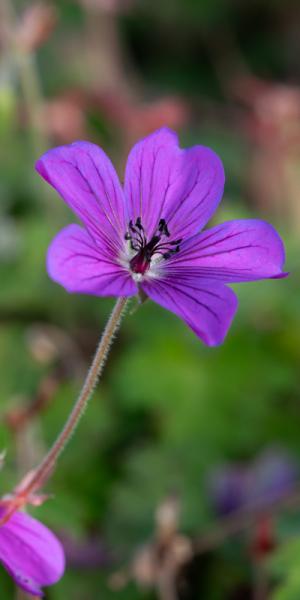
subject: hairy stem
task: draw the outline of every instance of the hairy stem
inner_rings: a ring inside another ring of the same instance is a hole
[[[63,428],[52,446],[44,458],[28,480],[17,490],[17,497],[21,500],[26,498],[44,484],[53,470],[60,455],[74,433],[92,395],[103,369],[113,338],[119,327],[125,309],[128,302],[127,298],[120,297],[117,301],[105,328],[90,368],[80,393]],[[7,521],[14,509],[8,509],[3,520]]]

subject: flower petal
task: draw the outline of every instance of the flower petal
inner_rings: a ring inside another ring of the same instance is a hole
[[[176,134],[165,128],[157,131],[135,145],[129,154],[125,176],[125,194],[128,207],[128,217],[134,221],[140,216],[149,240],[155,232],[160,219],[165,219],[172,238],[185,237],[192,235],[201,229],[207,222],[214,212],[222,196],[224,184],[224,171],[221,161],[213,151],[203,146],[197,146],[184,150],[179,148]]]
[[[65,567],[65,559],[62,546],[52,532],[41,523],[25,513],[18,512],[13,515],[9,521],[0,528],[0,560],[13,578],[16,584],[24,590],[34,595],[41,596],[43,595],[41,587],[51,585],[55,583],[62,577]],[[0,509],[1,517],[4,509]]]
[[[185,277],[181,282],[176,276],[168,275],[167,279],[146,281],[142,285],[143,290],[151,299],[167,309],[173,312],[185,321],[190,328],[202,339],[204,343],[210,346],[218,345],[222,343],[231,324],[232,320],[237,308],[237,299],[233,291],[221,283],[204,280],[191,274]]]
[[[43,155],[36,163],[36,168],[40,175],[57,190],[62,197],[82,222],[94,238],[110,247],[112,241],[118,251],[123,246],[123,242],[125,230],[124,213],[124,200],[122,188],[114,168],[105,153],[96,145],[86,142],[76,142],[72,144],[52,149]]]
[[[207,279],[217,279],[226,282],[238,282],[256,280],[266,278],[276,278],[287,275],[282,272],[285,256],[283,242],[274,228],[266,222],[258,220],[237,220],[222,224],[193,237],[181,246],[180,253],[168,261],[168,272],[172,272],[173,276],[191,271]]]
[[[64,287],[69,292],[89,294],[99,296],[129,296],[137,293],[136,285],[127,271],[102,252],[100,247],[95,244],[93,238],[83,228],[74,224],[66,227],[58,233],[49,246],[47,258],[47,268],[49,276]]]

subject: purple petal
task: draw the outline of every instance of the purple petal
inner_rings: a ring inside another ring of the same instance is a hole
[[[249,486],[250,477],[247,468],[237,465],[225,465],[212,471],[209,478],[209,492],[215,509],[218,515],[223,516],[240,509],[244,507],[247,502],[247,494]]]
[[[177,136],[169,130],[164,128],[155,132],[134,146],[128,158],[125,177],[125,194],[128,206],[129,217],[135,221],[139,216],[149,238],[154,234],[161,218],[165,219],[172,238],[189,236],[200,230],[207,222],[214,212],[222,196],[224,184],[224,173],[222,163],[216,154],[208,148],[199,145],[186,150],[181,150],[178,146]]]
[[[249,471],[250,475],[249,483],[247,491],[248,504],[251,505],[258,501],[273,502],[293,492],[298,481],[299,469],[292,457],[284,449],[276,448],[269,448],[259,456]]]
[[[124,201],[123,192],[115,170],[105,153],[96,145],[86,142],[76,142],[73,144],[52,149],[45,154],[36,162],[36,168],[40,175],[57,190],[62,197],[82,222],[93,237],[103,244],[109,246],[113,243],[117,252],[123,245],[125,228],[124,215]]]
[[[83,228],[74,224],[66,227],[54,238],[48,249],[47,262],[47,268],[49,276],[64,287],[69,292],[81,293],[99,296],[129,296],[137,293],[137,288],[129,273],[106,254],[102,252],[100,247],[95,244],[93,239]]]
[[[0,528],[0,560],[13,578],[16,584],[24,590],[34,595],[41,596],[43,595],[41,588],[55,583],[62,577],[65,567],[65,560],[62,546],[52,532],[41,523],[24,513],[16,512],[7,523]],[[4,512],[1,508],[0,515],[2,516]]]
[[[179,253],[167,263],[168,269],[173,275],[192,272],[209,279],[216,279],[226,282],[250,281],[266,278],[276,278],[286,276],[282,272],[285,256],[283,242],[273,227],[267,223],[259,220],[237,220],[224,223],[195,236],[182,245]]]
[[[185,321],[190,328],[202,339],[204,343],[210,346],[221,344],[224,339],[231,324],[232,320],[237,308],[237,299],[233,291],[221,283],[204,280],[191,274],[181,281],[171,275],[165,280],[155,280],[143,282],[142,287],[145,292],[151,299],[167,309],[173,312]]]

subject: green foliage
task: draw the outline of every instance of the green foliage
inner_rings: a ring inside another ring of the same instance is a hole
[[[300,570],[300,542],[299,538],[294,539],[292,538],[280,547],[272,558],[269,567],[272,574],[278,582],[278,583],[272,595],[272,600],[296,600],[299,598],[300,590],[300,578],[299,574]]]
[[[114,557],[113,564],[100,570],[70,567],[62,581],[47,592],[48,600],[90,600],[94,599],[153,600],[153,593],[139,589],[132,581],[120,591],[112,591],[108,575],[128,565],[140,547],[154,537],[155,510],[167,495],[176,491],[181,501],[180,529],[190,536],[198,535],[212,524],[214,517],[208,490],[208,479],[214,467],[231,461],[241,463],[253,460],[263,449],[277,445],[285,447],[300,462],[299,421],[300,304],[299,299],[299,244],[282,218],[276,219],[271,209],[268,218],[277,225],[287,244],[288,268],[292,275],[284,280],[234,286],[240,301],[239,311],[224,346],[212,349],[204,347],[180,320],[148,301],[128,314],[110,355],[104,378],[47,489],[54,497],[30,511],[60,534],[71,534],[79,545],[95,534],[102,538]],[[112,305],[112,300],[70,295],[47,278],[44,260],[49,242],[61,226],[73,218],[33,172],[35,156],[25,118],[20,90],[13,78],[0,80],[0,233],[9,230],[10,246],[0,237],[0,377],[1,415],[31,402],[42,380],[63,361],[65,371],[46,410],[30,424],[28,435],[36,461],[55,438],[74,400]],[[117,20],[121,39],[145,103],[149,98],[175,94],[185,98],[192,116],[180,133],[184,146],[200,143],[210,145],[223,157],[227,178],[225,201],[214,222],[236,218],[265,217],[263,210],[248,203],[248,169],[253,150],[245,133],[250,121],[242,119],[246,108],[237,106],[221,76],[232,60],[232,75],[238,62],[276,79],[289,72],[288,53],[299,56],[285,41],[285,34],[272,28],[273,18],[281,23],[281,10],[289,23],[293,2],[282,7],[280,2],[240,3],[215,0],[176,0],[162,3],[142,2]],[[87,15],[80,5],[64,0],[58,3],[60,18],[58,29],[38,55],[43,91],[49,99],[89,77],[81,62],[67,60],[76,46],[81,59]],[[227,600],[252,585],[247,534],[239,536],[199,560],[199,596],[209,600]],[[298,600],[300,596],[300,542],[285,531],[279,535],[278,548],[268,565],[273,600]],[[93,71],[87,97],[80,96],[90,137],[112,151],[112,158],[117,164],[124,161],[124,149],[133,133],[112,122],[90,97],[101,83],[99,73]],[[0,423],[0,449],[8,448],[7,462],[1,474],[2,493],[12,490],[22,470],[34,467],[25,437],[17,442],[4,417]],[[35,325],[54,328],[69,339],[73,351],[51,362],[38,361],[30,345],[30,333]],[[1,570],[0,576],[1,600],[11,600],[14,592],[10,578]],[[296,515],[296,531],[300,524]]]

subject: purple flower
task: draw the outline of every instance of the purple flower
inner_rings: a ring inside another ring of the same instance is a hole
[[[240,465],[236,465],[225,465],[214,470],[210,474],[208,484],[208,489],[212,502],[214,508],[217,514],[221,516],[226,515],[243,507],[244,507],[247,502],[247,495],[249,488],[249,469]]]
[[[251,509],[259,503],[268,504],[285,497],[295,489],[299,476],[299,469],[293,457],[282,448],[269,448],[258,456],[256,460],[247,465],[233,464],[224,465],[214,470],[210,475],[208,483],[209,493],[216,511],[220,515],[226,515],[233,511],[241,509]]]
[[[271,447],[262,453],[253,464],[250,474],[249,487],[247,496],[249,505],[253,504],[260,499],[271,502],[286,496],[294,490],[299,477],[299,468],[294,458],[285,449],[278,447]]]
[[[220,344],[225,337],[237,308],[237,299],[233,291],[224,284],[283,276],[284,249],[281,239],[271,225],[259,220],[242,220],[230,221],[200,233],[214,213],[222,197],[224,182],[223,166],[217,155],[209,148],[198,146],[183,150],[178,147],[177,136],[169,129],[161,129],[136,144],[129,155],[123,190],[110,160],[100,148],[88,142],[78,142],[51,150],[41,157],[36,166],[38,171],[60,194],[81,221],[84,227],[75,224],[65,227],[55,238],[49,248],[47,263],[50,277],[65,287],[66,291],[104,296],[133,296],[140,289],[154,301],[178,315],[208,345]]]
[[[12,577],[18,586],[27,592],[37,596],[44,596],[41,587],[51,585],[57,582],[63,576],[65,565],[65,561],[63,549],[60,543],[50,530],[46,528],[43,524],[26,514],[21,512],[15,512],[9,520],[0,527],[0,560],[5,568]],[[5,515],[5,507],[0,508],[0,519]]]

